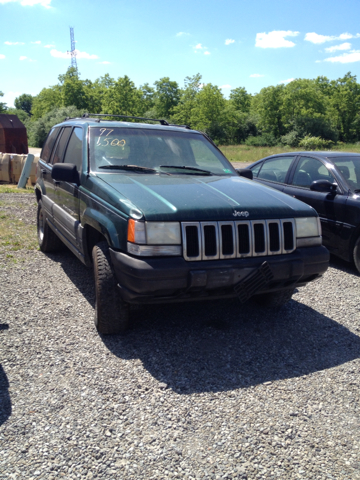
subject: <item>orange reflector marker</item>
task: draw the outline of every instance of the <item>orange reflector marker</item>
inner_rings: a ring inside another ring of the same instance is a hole
[[[129,219],[128,223],[128,227],[127,240],[130,242],[135,243],[135,220],[131,219]]]

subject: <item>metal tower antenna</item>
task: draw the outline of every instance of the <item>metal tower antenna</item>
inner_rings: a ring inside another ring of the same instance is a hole
[[[74,29],[73,27],[70,27],[71,48],[71,51],[66,52],[71,56],[71,67],[74,67],[76,70],[77,72],[77,63],[76,58],[77,52],[75,48]]]

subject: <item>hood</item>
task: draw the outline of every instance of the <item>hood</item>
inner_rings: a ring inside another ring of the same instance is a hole
[[[96,175],[97,181],[105,182],[109,186],[107,198],[113,198],[119,197],[119,203],[115,206],[119,209],[124,197],[137,209],[141,211],[146,221],[225,221],[246,219],[251,220],[257,219],[288,218],[303,216],[313,216],[317,213],[306,204],[278,191],[242,177],[228,176],[212,176],[208,177],[184,175],[158,175],[138,174],[128,175],[113,173],[102,173]],[[104,184],[98,191],[104,191]]]

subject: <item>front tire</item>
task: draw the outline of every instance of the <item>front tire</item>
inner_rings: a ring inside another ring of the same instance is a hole
[[[267,308],[278,309],[282,307],[291,300],[293,294],[294,294],[295,288],[288,289],[259,295],[253,297],[258,304]]]
[[[46,218],[41,199],[38,203],[37,220],[37,233],[39,246],[41,251],[45,253],[61,251],[64,247],[64,245],[62,242],[52,229],[51,229],[46,221]]]
[[[356,268],[359,273],[360,273],[360,237],[356,240],[355,245],[353,251],[353,260]]]
[[[108,335],[121,333],[125,331],[128,325],[129,317],[129,305],[123,301],[117,288],[117,283],[111,263],[108,244],[104,241],[94,246],[92,253],[94,271],[96,300],[95,303],[95,316],[94,320],[96,328],[99,333]]]

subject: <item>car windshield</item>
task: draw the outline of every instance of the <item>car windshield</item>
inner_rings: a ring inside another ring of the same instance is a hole
[[[138,128],[114,127],[90,127],[90,163],[92,171],[129,174],[129,170],[133,173],[164,173],[174,175],[193,175],[197,174],[236,175],[236,171],[226,159],[203,135],[187,132],[181,132],[170,130]]]
[[[332,157],[331,159],[350,187],[353,191],[360,190],[360,156],[342,156],[340,157]]]

